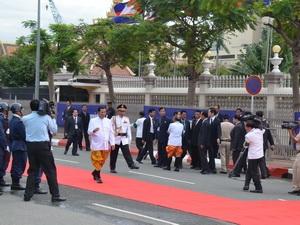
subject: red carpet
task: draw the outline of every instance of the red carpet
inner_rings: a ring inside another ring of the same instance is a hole
[[[103,184],[98,184],[92,179],[91,172],[62,166],[57,166],[58,172],[58,179],[60,184],[120,197],[146,203],[174,209],[186,212],[239,224],[251,225],[256,224],[294,224],[300,217],[300,211],[296,210],[299,206],[300,201],[241,201],[197,192],[139,181],[132,179],[124,178],[107,174],[102,174]],[[159,195],[156,193],[164,193]]]
[[[261,224],[266,225],[270,224],[274,225],[289,224],[296,224],[300,217],[300,211],[298,209],[300,202],[296,200],[282,201],[277,200],[270,201],[266,200],[260,201],[245,201],[216,196],[177,188],[140,181],[132,179],[115,176],[108,174],[102,174],[103,184],[96,183],[92,178],[91,171],[62,166],[57,165],[58,177],[59,184],[101,193],[150,204],[173,209],[198,215],[213,218],[238,224],[246,225]],[[8,171],[12,168],[9,164]],[[42,179],[45,180],[45,174]],[[159,195],[156,193],[163,193]]]

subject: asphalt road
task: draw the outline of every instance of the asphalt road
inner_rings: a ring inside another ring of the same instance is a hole
[[[11,192],[9,188],[4,188],[4,193],[0,198],[0,225],[16,224],[27,225],[44,224],[42,225],[62,224],[66,225],[93,224],[120,224],[124,225],[163,224],[183,224],[187,225],[204,224],[214,225],[225,224],[231,224],[224,221],[220,221],[166,208],[90,191],[60,185],[61,195],[67,198],[67,201],[62,203],[50,203],[50,194],[44,195],[39,195],[30,202],[22,202],[23,191],[17,191]],[[300,199],[300,197],[287,194],[291,187],[291,180],[271,178],[262,181],[264,192],[263,194],[255,194],[242,191],[244,177],[237,179],[228,178],[228,175],[220,174],[201,175],[198,171],[189,169],[189,165],[184,163],[184,168],[179,172],[167,171],[153,167],[149,159],[145,160],[143,164],[139,164],[140,170],[130,170],[127,165],[122,155],[119,154],[116,170],[119,172],[113,176],[119,176],[162,185],[179,188],[241,200],[276,200],[280,201],[289,200]],[[64,148],[54,147],[54,154],[57,165],[60,165],[92,171],[93,170],[90,161],[89,152],[79,151],[80,156],[78,157],[63,154]],[[101,173],[109,173],[108,160]],[[44,189],[48,189],[47,183],[43,182],[42,185]],[[26,178],[23,178],[21,182],[25,184]],[[9,181],[9,175],[8,173],[5,180]],[[94,184],[97,185],[105,185],[105,179],[103,184]]]

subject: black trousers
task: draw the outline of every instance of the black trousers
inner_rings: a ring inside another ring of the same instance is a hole
[[[235,168],[234,170],[234,174],[240,174],[242,170],[243,167],[245,172],[247,169],[247,161],[248,149],[246,149],[243,154],[243,155],[237,163],[237,161],[240,156],[241,150],[236,150],[232,152],[232,157]]]
[[[248,159],[248,167],[245,180],[245,186],[249,186],[251,179],[253,180],[255,187],[256,190],[262,190],[262,188],[260,180],[258,173],[258,167],[259,163],[264,159],[260,158],[258,159]]]
[[[68,134],[68,138],[67,143],[65,149],[67,151],[68,151],[71,144],[73,143],[72,152],[73,156],[75,154],[77,154],[78,145],[79,137],[79,131],[74,132],[76,133]]]
[[[201,168],[202,161],[200,159],[199,146],[197,145],[192,145],[191,148],[191,160],[192,158],[191,164],[193,167],[197,167]]]
[[[265,156],[266,149],[264,149],[264,155],[262,159],[261,161],[260,159],[259,165],[260,171],[262,176],[266,177],[270,175],[270,172],[266,165],[266,161]]]
[[[207,153],[209,150],[209,146],[204,146],[201,150],[199,147],[199,152],[201,163],[203,173],[205,171],[210,172],[211,170],[209,164],[207,160]]]
[[[156,164],[156,160],[153,154],[153,147],[154,133],[152,133],[151,133],[149,138],[148,136],[148,142],[147,140],[146,144],[141,153],[137,158],[137,161],[142,161],[143,158],[146,154],[148,150],[149,154],[149,155],[151,159],[152,163],[152,164]]]
[[[216,170],[215,161],[216,156],[215,153],[215,146],[213,145],[209,145],[208,147],[209,163],[209,167],[212,171]]]
[[[27,148],[29,164],[29,168],[27,172],[28,174],[26,185],[26,189],[24,195],[27,199],[33,197],[35,184],[41,167],[46,176],[47,180],[49,186],[50,194],[55,197],[59,197],[59,189],[57,181],[57,173],[53,155],[50,149],[50,142],[27,142]]]
[[[138,149],[138,154],[137,159],[141,153],[142,153],[144,145],[142,142],[142,138],[138,138],[138,136],[135,140],[136,146]]]
[[[168,161],[167,163],[167,155],[166,150],[167,142],[164,142],[158,141],[157,149],[158,151],[158,155],[157,164],[159,167],[163,167],[167,165]]]
[[[90,150],[90,142],[88,133],[85,132],[81,133],[83,132],[79,132],[79,139],[78,143],[79,149],[82,149],[82,144],[83,138],[84,136],[86,146],[86,150]]]
[[[120,148],[125,159],[128,166],[129,167],[133,165],[134,164],[132,156],[129,149],[129,144],[123,145],[121,141],[120,145],[115,145],[115,149],[110,152],[110,168],[111,170],[116,168],[116,164],[119,150]]]
[[[18,183],[20,179],[21,179],[26,167],[27,159],[27,151],[17,150],[16,151],[12,151],[12,158],[13,158],[12,162],[11,171],[10,170],[12,181],[13,179],[13,183]]]

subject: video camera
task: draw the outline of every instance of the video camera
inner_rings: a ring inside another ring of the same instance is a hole
[[[255,128],[264,129],[263,125],[262,120],[261,118],[255,115],[251,114],[246,114],[248,115],[244,115],[242,118],[242,121],[247,122],[247,121],[251,121],[253,124]]]
[[[46,114],[50,116],[53,116],[51,115],[55,114],[55,103],[52,101],[48,101],[47,99],[43,98],[43,100],[39,101],[39,105],[38,112],[39,115],[46,115]]]
[[[281,127],[283,129],[289,129],[287,130],[297,129],[298,127],[298,122],[296,121],[283,121]]]

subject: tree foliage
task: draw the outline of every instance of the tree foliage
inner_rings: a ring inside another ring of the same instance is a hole
[[[163,37],[163,41],[180,50],[187,59],[188,63],[187,67],[188,71],[187,75],[189,79],[189,84],[187,100],[187,105],[194,106],[196,84],[201,72],[200,70],[203,57],[210,49],[216,38],[217,37],[222,37],[222,33],[228,33],[236,31],[242,31],[246,29],[247,25],[254,26],[255,22],[255,16],[245,7],[234,7],[230,8],[230,11],[221,11],[217,6],[224,1],[196,0],[178,0],[174,1],[148,0],[137,0],[145,12],[151,12],[156,21],[145,21],[144,24],[154,23],[159,29],[149,31],[155,34]],[[219,3],[216,6],[213,2]],[[157,52],[159,56],[160,51]]]

